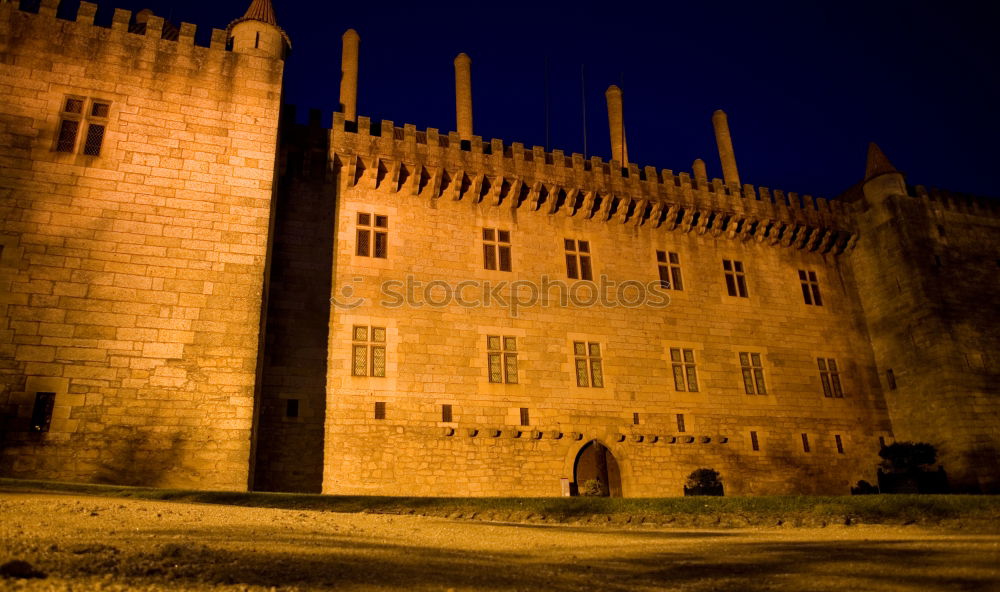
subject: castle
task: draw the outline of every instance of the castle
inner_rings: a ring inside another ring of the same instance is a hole
[[[835,201],[742,184],[724,112],[713,117],[725,179],[708,179],[700,160],[690,173],[639,167],[629,161],[618,88],[608,89],[610,161],[474,136],[468,56],[456,57],[456,132],[371,121],[357,113],[358,34],[344,34],[341,107],[330,128],[301,123],[281,104],[283,65],[290,44],[268,0],[253,0],[246,14],[199,47],[192,24],[171,25],[156,15],[116,10],[110,27],[95,25],[96,5],[82,1],[75,18],[57,18],[58,0],[0,3],[0,420],[0,476],[184,487],[394,495],[566,496],[594,483],[613,496],[680,496],[686,475],[703,466],[720,471],[727,494],[844,493],[860,478],[873,482],[879,446],[896,440],[934,443],[954,491],[1000,491],[1000,389],[998,385],[1000,212],[993,201],[908,185],[877,147],[870,147],[864,179]]]

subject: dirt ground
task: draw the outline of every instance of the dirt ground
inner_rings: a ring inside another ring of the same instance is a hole
[[[863,590],[867,591],[1000,590],[1000,535],[868,525],[820,528],[692,529],[552,524],[520,524],[434,518],[271,509],[36,493],[0,493],[0,574],[0,590],[438,590],[550,590],[817,591]]]

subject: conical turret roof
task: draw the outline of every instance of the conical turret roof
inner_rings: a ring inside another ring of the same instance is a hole
[[[233,21],[229,24],[227,29],[230,30],[237,24],[248,21],[258,21],[273,26],[279,30],[288,46],[291,47],[291,42],[286,32],[278,26],[277,20],[271,0],[252,0],[244,16]]]
[[[865,177],[865,181],[881,175],[894,173],[899,174],[899,172],[891,163],[876,143],[870,141],[868,151]]]
[[[240,20],[257,20],[274,26],[278,26],[277,21],[272,4],[270,0],[253,0],[245,14]]]

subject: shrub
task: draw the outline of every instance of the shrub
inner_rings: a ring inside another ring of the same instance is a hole
[[[880,465],[887,474],[914,474],[929,470],[928,466],[936,462],[936,450],[934,446],[928,443],[896,442],[881,449],[878,454],[883,460]]]
[[[720,474],[712,468],[701,468],[692,472],[688,477],[685,486],[690,489],[710,489],[720,487],[722,484]]]
[[[581,496],[599,497],[608,495],[604,488],[600,480],[598,479],[590,479],[583,482],[580,487],[579,492]]]

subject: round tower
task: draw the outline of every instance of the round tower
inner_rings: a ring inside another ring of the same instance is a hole
[[[270,0],[253,0],[244,16],[231,22],[227,30],[232,43],[233,52],[263,55],[283,59],[292,45],[287,35],[278,25],[274,10]]]

